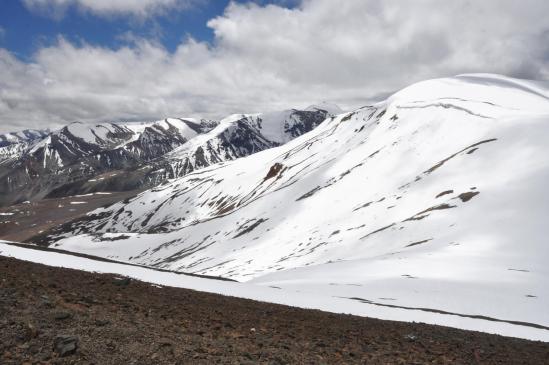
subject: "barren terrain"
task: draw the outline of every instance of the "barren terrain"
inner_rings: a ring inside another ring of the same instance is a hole
[[[54,227],[81,216],[99,207],[114,203],[136,195],[139,191],[129,191],[127,192],[109,192],[57,198],[46,199],[14,205],[7,207],[0,208],[0,239],[11,241],[22,242],[49,230]]]
[[[264,363],[277,364],[292,363],[445,364],[541,364],[549,362],[549,344],[424,324],[387,321],[308,310],[168,287],[160,287],[142,282],[106,275],[45,266],[0,256],[0,364],[36,363],[41,364],[105,364]]]

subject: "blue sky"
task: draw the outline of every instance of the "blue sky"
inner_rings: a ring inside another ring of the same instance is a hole
[[[111,48],[116,48],[127,42],[124,35],[130,32],[136,36],[150,38],[160,42],[166,49],[173,51],[188,35],[200,41],[213,42],[213,30],[207,26],[207,21],[221,15],[229,3],[229,0],[204,0],[180,11],[171,12],[146,19],[137,19],[123,15],[115,15],[104,17],[88,12],[83,11],[75,6],[69,7],[60,19],[50,14],[30,11],[21,0],[2,0],[0,4],[0,26],[3,30],[0,40],[0,46],[9,50],[20,58],[28,61],[38,49],[55,43],[58,36],[62,35],[72,42],[77,43],[84,42]],[[271,3],[290,7],[298,2],[282,1],[254,1],[263,5]],[[236,1],[243,3],[247,1]]]
[[[252,113],[304,107],[324,101],[332,102],[347,110],[376,101],[415,82],[431,78],[478,72],[541,80],[549,80],[549,1],[545,0],[452,0],[441,5],[441,0],[256,0],[252,1],[204,0],[0,0],[0,133],[28,128],[56,128],[74,121],[90,122],[152,120],[168,117],[193,117],[218,119],[233,113]]]

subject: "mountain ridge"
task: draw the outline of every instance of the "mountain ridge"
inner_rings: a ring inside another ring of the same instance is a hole
[[[260,117],[242,116],[243,122],[235,126],[228,125],[217,134],[207,134],[218,126],[218,122],[188,118],[169,118],[155,122],[118,124],[106,123],[91,125],[75,122],[48,134],[39,139],[0,148],[0,205],[8,205],[27,200],[91,193],[99,191],[123,191],[144,189],[160,184],[168,179],[180,176],[209,164],[241,157],[266,148],[271,148],[310,130],[320,123],[328,113],[324,110],[319,109],[312,111],[299,111],[279,112],[272,125],[293,123],[291,128],[284,132],[285,141],[272,141],[261,134],[261,127],[247,120]],[[194,142],[194,150],[187,156],[180,157],[170,153],[179,147],[187,145],[201,135],[209,136],[205,143],[217,140],[217,151]],[[252,139],[259,142],[254,145],[248,145]],[[175,165],[185,167],[176,171]]]

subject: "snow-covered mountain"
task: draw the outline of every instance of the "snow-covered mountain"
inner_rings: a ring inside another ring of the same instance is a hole
[[[22,130],[24,131],[2,134],[0,136],[0,163],[1,165],[4,161],[20,157],[28,148],[31,144],[44,138],[49,134],[49,130]]]
[[[32,140],[22,141],[0,148],[0,206],[20,201],[42,198],[57,190],[57,194],[63,195],[64,186],[88,180],[99,174],[118,169],[134,168],[175,148],[197,135],[211,130],[216,124],[210,121],[195,121],[180,119],[168,119],[144,124],[122,124],[104,123],[96,125],[89,125],[76,122]]]
[[[235,159],[253,154],[260,151],[282,145],[301,135],[314,129],[328,117],[333,116],[342,111],[336,106],[325,104],[317,106],[311,106],[304,110],[295,109],[278,112],[245,115],[239,114],[232,115],[222,120],[216,128],[200,136],[172,151],[162,158],[151,165],[148,175],[150,180],[158,184],[158,182],[183,176],[193,171],[218,163]]]
[[[336,106],[322,105],[302,110],[293,110],[265,114],[232,116],[219,123],[207,120],[183,119],[170,118],[150,123],[130,123],[124,124],[104,123],[96,125],[73,123],[59,130],[48,134],[39,139],[17,143],[0,148],[0,205],[7,205],[20,201],[104,191],[140,190],[160,184],[170,178],[174,178],[221,161],[231,160],[282,144],[314,128],[330,115],[326,109],[337,110]]]
[[[457,322],[474,318],[508,324],[520,331],[549,330],[549,269],[545,227],[549,211],[549,194],[545,191],[549,178],[548,139],[549,133],[549,84],[477,73],[413,84],[385,101],[328,119],[314,130],[279,147],[190,173],[167,184],[144,192],[133,199],[96,210],[83,219],[64,226],[41,242],[55,247],[160,268],[218,276],[332,297],[347,298],[349,302],[408,310],[412,320],[425,311],[449,314]]]
[[[45,137],[49,134],[49,130],[39,130],[30,129],[17,132],[2,134],[0,134],[0,148],[11,145],[23,143],[28,143],[34,141],[39,140]]]

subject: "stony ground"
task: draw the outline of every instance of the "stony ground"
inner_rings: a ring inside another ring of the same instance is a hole
[[[168,287],[160,287],[128,279],[118,279],[114,276],[57,268],[0,257],[0,364],[207,364],[218,363],[320,364],[345,363],[394,364],[549,364],[549,344],[429,325],[387,321],[301,309]]]

